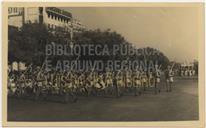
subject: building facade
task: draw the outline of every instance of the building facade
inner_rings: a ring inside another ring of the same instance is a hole
[[[71,31],[76,32],[80,32],[84,30],[85,30],[85,28],[81,23],[79,20],[73,18],[71,13],[67,11],[54,7],[33,7],[15,8],[13,7],[8,9],[8,22],[10,26],[15,26],[13,27],[21,28],[24,23],[41,23],[45,24],[50,31],[53,31],[61,29],[61,30],[71,32]]]
[[[13,7],[15,8],[8,8],[8,24],[11,26],[19,28],[23,25],[24,20],[23,15],[24,15],[23,12],[24,12],[23,9],[25,8],[19,8]]]
[[[65,32],[69,32],[72,40],[73,36],[73,33],[81,32],[81,31],[85,30],[85,28],[81,23],[79,20],[73,18],[72,14],[70,12],[54,7],[11,7],[9,8],[8,9],[8,23],[9,27],[16,28],[20,29],[24,24],[32,23],[36,23],[45,24],[50,32],[57,32],[57,30],[60,30]],[[10,65],[12,71],[13,70],[25,70],[26,68],[25,63],[21,62],[14,62]]]

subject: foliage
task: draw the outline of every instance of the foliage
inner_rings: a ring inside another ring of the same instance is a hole
[[[9,58],[9,62],[18,61],[22,61],[28,63],[26,64],[34,63],[34,65],[42,65],[43,62],[45,58],[45,48],[46,44],[53,42],[56,44],[67,44],[71,41],[70,38],[70,33],[62,31],[63,30],[57,30],[53,32],[47,29],[47,27],[43,24],[33,23],[35,24],[24,24],[22,28],[20,30],[9,27],[9,33],[8,37],[9,41],[9,50],[8,54]],[[103,60],[114,59],[125,60],[127,59],[132,60],[147,60],[158,61],[158,63],[162,65],[164,69],[169,62],[168,58],[163,54],[163,53],[156,49],[148,47],[139,49],[133,48],[140,51],[145,51],[144,50],[152,53],[156,53],[157,54],[145,55],[141,54],[143,55],[124,56],[118,53],[114,56],[111,56],[113,51],[112,46],[115,45],[119,45],[123,44],[132,45],[126,41],[123,36],[117,33],[118,32],[113,32],[109,29],[104,31],[98,29],[96,30],[92,30],[84,31],[80,33],[76,33],[74,34],[74,38],[73,40],[75,44],[84,44],[103,45],[101,46],[106,45],[108,46],[110,55],[108,56],[101,56],[102,61]],[[81,55],[79,59],[84,59],[97,60],[101,58],[98,56],[91,56],[87,54],[87,55],[82,56]],[[64,56],[53,56],[52,58],[53,60],[62,59],[69,59],[68,57]],[[119,52],[121,51],[116,51]]]

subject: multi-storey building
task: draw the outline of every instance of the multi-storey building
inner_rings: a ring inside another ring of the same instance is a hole
[[[19,28],[23,25],[24,20],[23,16],[24,8],[9,8],[8,11],[8,24],[11,26]]]
[[[74,32],[81,32],[81,31],[86,29],[86,28],[79,20],[75,19],[72,20],[72,25],[74,29]]]
[[[26,23],[36,23],[45,24],[49,30],[49,31],[53,32],[57,32],[57,30],[63,30],[65,33],[65,31],[70,32],[71,39],[72,41],[73,33],[78,32],[80,32],[86,28],[81,24],[82,23],[78,20],[73,18],[72,14],[71,13],[55,7],[10,7],[8,10],[8,25],[12,27],[19,28],[19,29]],[[11,66],[13,70],[25,70],[25,63],[21,62],[20,63],[14,62]]]
[[[41,23],[45,24],[48,28],[49,30],[54,31],[58,29],[63,29],[61,30],[68,31],[79,32],[85,29],[85,28],[81,23],[81,22],[73,18],[71,13],[67,11],[54,7],[30,7],[18,8],[11,7],[8,11],[8,22],[10,26],[14,26],[18,28],[22,28],[20,27],[25,23]]]

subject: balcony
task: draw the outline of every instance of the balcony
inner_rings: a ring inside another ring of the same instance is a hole
[[[46,7],[46,12],[49,13],[53,14],[64,17],[70,19],[72,18],[72,14],[71,13],[60,9],[55,7]]]

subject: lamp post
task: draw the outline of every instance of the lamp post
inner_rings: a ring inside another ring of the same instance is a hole
[[[71,18],[71,22],[70,35],[70,48],[73,48],[73,42],[74,44],[73,39],[73,18]]]

